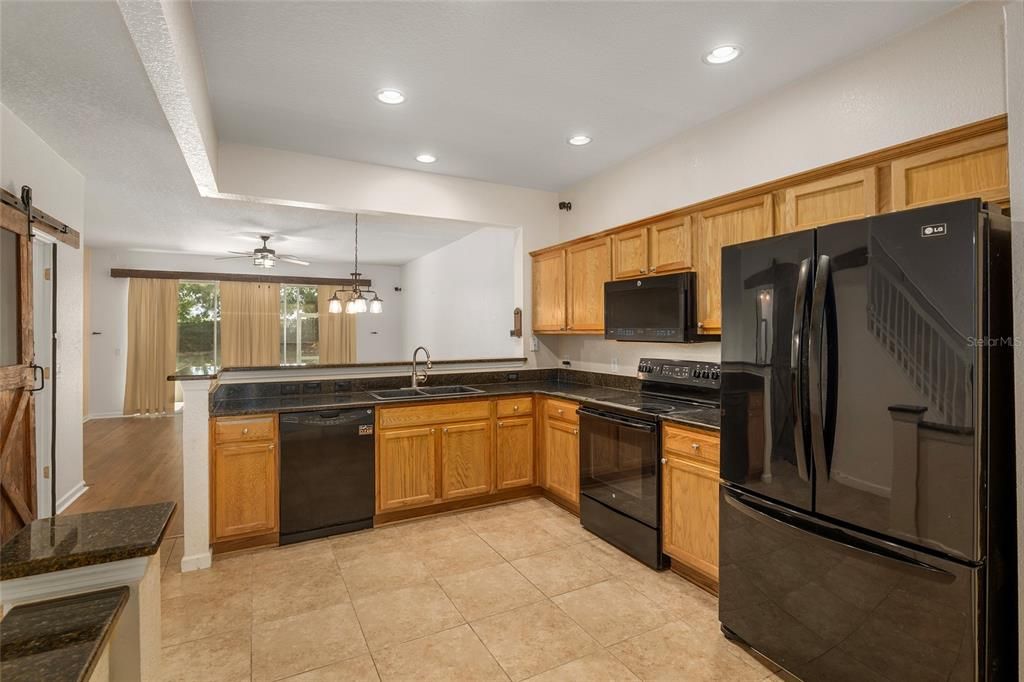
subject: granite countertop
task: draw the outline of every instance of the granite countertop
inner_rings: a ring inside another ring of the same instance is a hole
[[[126,585],[109,589],[16,606],[0,622],[0,679],[11,682],[46,680],[50,682],[77,682],[89,679],[106,645],[131,591]]]
[[[493,396],[527,394],[540,394],[598,405],[604,404],[616,407],[636,410],[641,393],[622,389],[549,380],[545,381],[525,381],[471,385],[475,388],[482,389],[482,393],[427,397],[388,401],[383,401],[373,397],[368,391],[227,399],[211,401],[211,416],[226,416],[356,407],[372,407],[446,400],[478,399]],[[696,408],[659,416],[660,420],[718,430],[719,426],[718,412],[704,408]]]
[[[176,506],[175,502],[164,502],[155,504],[41,519],[37,519],[17,532],[0,550],[0,580],[7,580],[74,568],[152,555],[158,551]]]

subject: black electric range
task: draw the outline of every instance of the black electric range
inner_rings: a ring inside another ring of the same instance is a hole
[[[585,403],[580,409],[580,516],[584,527],[653,568],[660,569],[666,565],[662,552],[660,515],[661,501],[661,424],[664,417],[711,425],[719,424],[719,399],[720,369],[719,364],[684,360],[641,359],[638,369],[642,389],[635,399],[622,401],[620,405]]]

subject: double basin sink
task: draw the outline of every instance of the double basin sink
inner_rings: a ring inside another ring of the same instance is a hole
[[[457,386],[442,386],[394,389],[374,391],[368,391],[369,395],[379,400],[385,401],[429,397],[437,397],[481,393],[485,392],[480,389],[467,386],[455,385]]]

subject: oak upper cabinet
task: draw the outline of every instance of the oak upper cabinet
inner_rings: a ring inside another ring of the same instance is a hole
[[[441,426],[442,496],[446,500],[461,497],[485,494],[491,492],[491,484],[493,473],[493,459],[491,433],[491,422],[488,420]]]
[[[663,551],[672,558],[673,563],[704,584],[717,589],[719,570],[719,496],[718,436],[710,433],[666,424],[663,437],[662,484]]]
[[[377,509],[383,511],[430,504],[436,500],[436,468],[437,428],[432,426],[377,431]]]
[[[878,212],[877,199],[877,170],[872,167],[835,176],[785,189],[784,200],[783,221],[778,232],[784,233],[813,228],[831,223],[874,215]]]
[[[1005,130],[951,144],[893,161],[891,165],[892,198],[893,210],[901,210],[924,205],[975,197],[1005,205],[1009,202],[1008,136]]]
[[[717,334],[721,332],[721,249],[725,246],[771,236],[773,232],[773,203],[771,193],[727,204],[700,212],[694,227],[693,250],[694,269],[697,274],[698,318],[698,329],[700,333]]]
[[[627,279],[651,275],[664,274],[685,270],[691,268],[691,220],[689,216],[614,233],[612,238],[613,279]]]
[[[579,504],[579,442],[577,404],[572,402],[546,398],[543,417],[542,452],[544,487],[554,494],[575,506]]]
[[[533,485],[535,481],[534,470],[534,420],[531,416],[504,418],[499,416],[496,425],[496,438],[497,442],[496,453],[496,488],[502,489]]]
[[[567,322],[566,289],[566,249],[561,249],[534,256],[532,260],[532,301],[533,311],[532,320],[533,330],[537,332],[552,332],[565,331]]]
[[[217,542],[273,533],[278,530],[278,466],[276,417],[272,415],[258,415],[238,418],[229,417],[213,419],[212,432],[211,489],[211,532],[213,541]]]
[[[588,332],[599,333],[604,331],[604,284],[611,279],[611,240],[608,236],[585,241],[568,247],[566,251],[566,274],[568,285],[567,329],[576,332]]]

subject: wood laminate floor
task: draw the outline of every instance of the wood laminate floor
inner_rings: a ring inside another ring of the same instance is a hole
[[[102,510],[171,500],[177,502],[178,507],[168,530],[168,536],[181,536],[183,527],[182,501],[183,497],[181,433],[182,421],[180,414],[170,417],[130,417],[92,420],[84,424],[84,475],[88,490],[63,513],[70,514]]]

